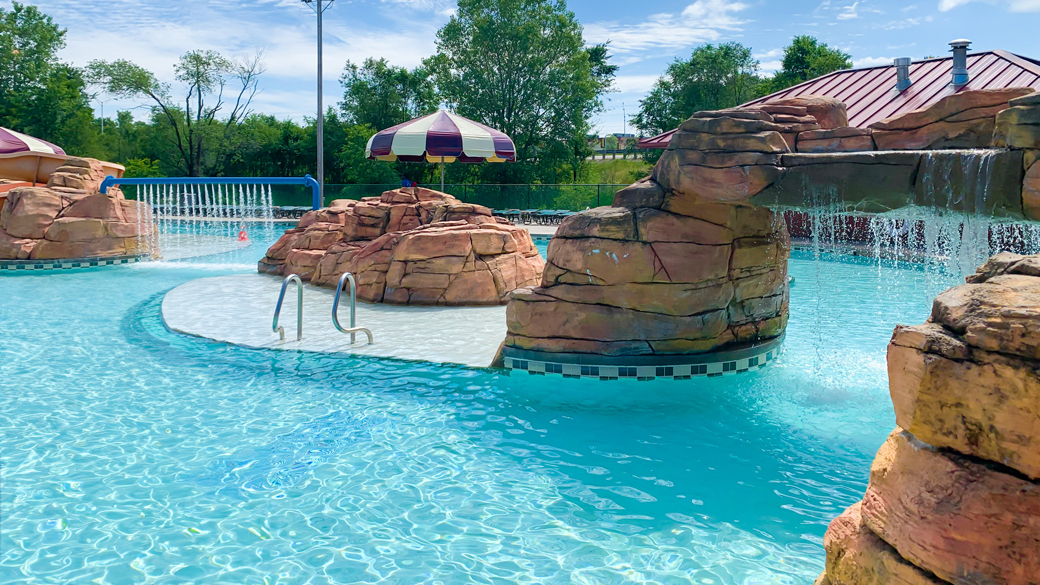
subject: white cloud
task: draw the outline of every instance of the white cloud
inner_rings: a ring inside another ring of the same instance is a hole
[[[1033,12],[1040,12],[1040,0],[998,0],[994,3],[1001,4],[1006,4],[1007,10],[1014,13]],[[940,11],[945,12],[966,4],[980,0],[940,0],[938,7]],[[992,3],[992,0],[987,0]]]
[[[658,75],[616,75],[614,82],[614,88],[620,93],[644,93],[650,90],[659,77]]]
[[[837,15],[837,20],[845,20],[856,19],[860,18],[860,17],[856,10],[860,2],[856,2],[851,5],[848,5],[842,8],[842,12]]]
[[[893,21],[881,26],[885,30],[899,30],[916,27],[926,20],[922,18],[911,18],[903,20]]]
[[[753,55],[757,60],[770,59],[775,58],[781,56],[785,50],[782,48],[775,48],[762,53],[757,53]]]
[[[783,67],[781,61],[777,60],[773,60],[771,61],[765,61],[760,63],[760,73],[766,74],[766,75],[774,73],[781,70]]]
[[[743,22],[734,15],[748,8],[747,4],[726,0],[697,0],[685,8],[680,14],[662,13],[650,15],[645,22],[634,24],[620,24],[616,22],[602,22],[589,24],[584,27],[585,40],[591,43],[610,42],[613,52],[620,54],[640,52],[655,49],[678,49],[716,40],[722,36],[722,31],[736,31]]]
[[[959,6],[967,4],[975,0],[940,0],[938,7],[940,11],[945,12],[953,9]]]
[[[80,67],[94,59],[129,59],[155,73],[162,81],[173,82],[173,63],[186,51],[211,48],[229,56],[247,56],[263,48],[266,71],[260,80],[261,92],[255,100],[256,109],[298,119],[314,109],[316,64],[315,13],[298,0],[107,0],[103,3],[80,0],[46,0],[41,7],[61,25],[68,28],[67,45],[60,57]],[[456,6],[451,0],[385,0],[373,3],[338,2],[325,12],[324,66],[326,102],[332,106],[339,98],[338,78],[345,61],[361,62],[367,57],[382,57],[398,66],[413,67],[433,52],[436,32]],[[136,104],[113,100],[106,105],[106,114],[111,115],[117,106],[123,110]],[[10,5],[10,0],[0,0],[0,6]],[[136,114],[145,116],[146,110],[135,109]]]
[[[894,58],[888,57],[864,57],[862,58],[854,58],[853,61],[854,67],[860,68],[863,67],[870,67],[886,65],[892,65]]]

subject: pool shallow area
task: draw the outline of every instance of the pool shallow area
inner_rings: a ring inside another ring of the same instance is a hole
[[[734,377],[684,381],[572,380],[432,363],[311,352],[250,349],[176,333],[163,326],[160,309],[166,292],[200,278],[255,274],[255,262],[277,233],[253,235],[255,244],[184,262],[145,263],[117,268],[0,276],[0,454],[2,458],[0,583],[156,582],[315,583],[403,582],[482,583],[598,583],[809,584],[823,568],[822,536],[830,520],[862,495],[873,454],[894,425],[885,372],[885,347],[894,324],[922,322],[938,283],[932,273],[874,263],[794,255],[791,316],[783,355],[767,368]],[[425,338],[420,323],[412,343],[421,347]]]
[[[278,321],[284,332],[284,340],[272,328],[272,320],[283,282],[281,278],[263,274],[238,274],[198,279],[182,284],[166,294],[162,302],[162,318],[165,325],[174,331],[247,347],[286,350],[337,352],[483,367],[490,366],[499,345],[506,335],[506,306],[470,307],[423,307],[357,303],[356,320],[358,326],[367,327],[374,332],[374,343],[368,346],[364,333],[356,333],[356,343],[351,344],[351,336],[338,331],[334,326],[332,316],[335,290],[307,285],[303,291],[303,337],[297,341],[297,285],[289,284]],[[349,327],[350,304],[348,290],[341,294],[339,317],[341,325]]]

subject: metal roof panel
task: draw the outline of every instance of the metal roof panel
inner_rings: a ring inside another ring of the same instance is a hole
[[[958,91],[1018,87],[1033,87],[1040,91],[1040,61],[999,50],[970,53],[968,57],[969,84],[958,89],[951,85],[952,57],[929,59],[912,63],[910,68],[911,86],[903,92],[895,91],[896,66],[890,65],[837,71],[749,102],[745,106],[770,102],[788,97],[815,95],[835,98],[846,104],[850,126],[865,128],[876,122],[933,105],[941,99]],[[664,144],[658,147],[666,147],[671,136],[670,132],[654,137],[641,140],[641,143]]]

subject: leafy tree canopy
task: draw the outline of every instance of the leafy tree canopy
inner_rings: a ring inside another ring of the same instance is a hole
[[[770,92],[775,92],[834,71],[852,67],[851,55],[819,41],[814,37],[806,35],[801,35],[795,37],[785,49],[782,61],[782,69],[775,74],[769,83]]]
[[[657,134],[674,128],[696,111],[718,109],[736,106],[761,95],[761,81],[757,74],[759,62],[753,58],[751,49],[735,42],[716,45],[706,44],[696,48],[689,59],[676,59],[656,83],[645,99],[640,101],[640,110],[633,119],[634,125],[642,131],[652,134]]]
[[[367,58],[360,67],[347,61],[341,80],[345,92],[340,107],[348,123],[371,126],[378,131],[437,110],[438,101],[429,72],[421,67],[411,70],[390,65],[385,59]]]
[[[25,5],[16,1],[9,10],[0,6],[0,124],[56,143],[71,151],[90,150],[94,137],[90,128],[93,116],[89,103],[90,96],[84,92],[84,82],[79,70],[61,62],[56,53],[65,46],[65,29],[60,28],[51,18],[32,5]]]
[[[437,54],[425,63],[434,75],[443,101],[459,113],[507,133],[516,144],[518,165],[488,165],[479,171],[488,179],[506,182],[555,181],[561,161],[569,159],[579,136],[583,145],[589,117],[602,106],[599,98],[609,86],[615,70],[606,63],[606,48],[586,50],[580,25],[562,0],[460,0],[457,12],[437,34]]]
[[[178,152],[180,169],[189,176],[207,176],[221,173],[227,163],[228,148],[219,148],[220,143],[232,141],[240,123],[250,114],[250,104],[258,89],[258,80],[263,71],[262,56],[259,52],[254,58],[237,61],[229,59],[212,50],[197,50],[183,54],[174,67],[175,77],[186,89],[184,97],[174,98],[169,85],[159,81],[154,74],[127,60],[108,62],[97,60],[88,63],[87,80],[113,95],[128,98],[141,98],[150,103],[154,111],[153,116],[164,121],[169,132],[166,137]],[[222,118],[217,117],[228,107],[224,92],[228,82],[237,82],[237,87],[231,107]]]

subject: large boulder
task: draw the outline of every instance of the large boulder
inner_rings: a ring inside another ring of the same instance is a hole
[[[832,523],[824,539],[827,556],[826,571],[816,583],[839,585],[926,583],[1036,585],[1040,569],[1040,363],[1031,330],[1035,329],[1040,288],[1040,257],[1002,253],[991,258],[961,285],[937,296],[929,323],[912,327],[898,326],[889,345],[888,366],[891,393],[898,425],[875,457],[865,498]]]
[[[288,230],[268,251],[258,265],[259,271],[280,274],[297,273],[302,279],[324,286],[335,286],[343,272],[354,273],[358,286],[358,298],[368,302],[422,305],[486,305],[505,304],[513,290],[538,283],[544,264],[527,230],[496,220],[487,207],[462,203],[450,195],[426,189],[409,188],[387,191],[379,197],[365,198],[360,201],[336,200],[326,209],[312,211],[305,215],[294,229]]]
[[[681,125],[650,176],[616,193],[613,206],[587,210],[564,220],[550,244],[540,286],[514,293],[507,312],[508,332],[503,351],[514,349],[558,353],[598,354],[623,360],[626,356],[699,354],[774,339],[783,333],[788,311],[787,266],[789,239],[783,219],[767,209],[751,206],[746,202],[782,177],[781,156],[790,151],[786,135],[820,127],[802,104],[697,112]]]
[[[98,160],[69,157],[50,178],[47,187],[27,187],[14,189],[9,192],[0,211],[0,259],[73,259],[145,253],[150,251],[148,236],[152,233],[151,209],[145,203],[125,200],[120,189],[110,189],[108,194],[99,194],[99,187],[104,178],[103,166]]]
[[[36,187],[15,188],[8,193],[4,205],[4,209],[0,228],[4,229],[8,235],[17,238],[43,239],[46,231],[64,208],[66,201],[58,194],[48,189]]]
[[[792,106],[805,108],[806,114],[813,117],[824,131],[848,127],[848,118],[845,104],[839,100],[830,97],[811,95],[804,95],[795,97],[770,100],[769,104],[780,106]]]
[[[902,558],[899,553],[870,530],[863,522],[861,505],[858,501],[832,521],[824,538],[824,547],[826,551],[826,577],[831,585],[941,585],[945,583]]]
[[[1009,102],[1011,106],[997,114],[993,140],[993,146],[1000,148],[1040,149],[1040,93],[1034,93],[1013,99]]]
[[[1000,583],[1010,585],[1033,585],[1040,574],[1040,485],[955,454],[941,452],[919,441],[903,429],[897,429],[879,451],[871,469],[870,480],[862,507],[863,520],[867,527],[895,549],[902,558],[950,583]]]

